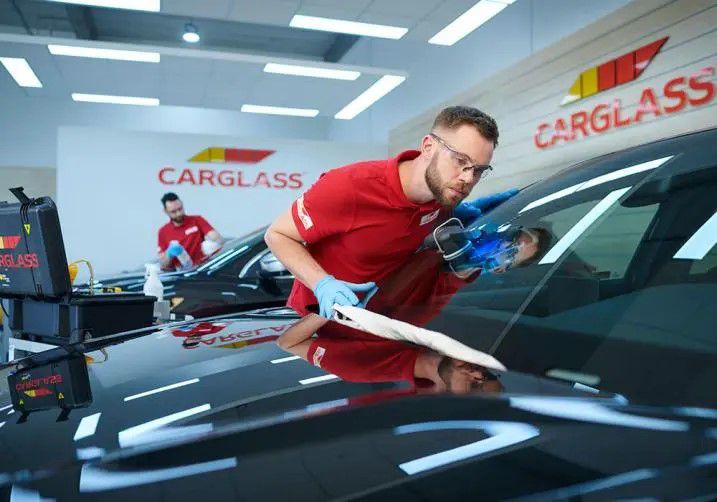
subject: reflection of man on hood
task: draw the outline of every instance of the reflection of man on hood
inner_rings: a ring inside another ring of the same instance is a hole
[[[307,316],[295,324],[281,336],[277,342],[280,347],[347,381],[356,382],[381,382],[404,381],[410,382],[414,388],[423,391],[465,393],[478,390],[492,392],[503,388],[495,376],[480,366],[446,356],[424,347],[403,342],[386,339],[331,322],[322,327],[323,319],[316,316]],[[311,336],[320,328],[320,334],[315,339]]]

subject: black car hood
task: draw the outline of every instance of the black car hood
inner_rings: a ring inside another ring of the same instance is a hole
[[[42,496],[65,499],[121,493],[125,495],[178,493],[182,499],[199,487],[210,496],[242,499],[284,497],[299,494],[318,499],[382,493],[391,498],[409,495],[437,498],[472,493],[465,486],[481,485],[487,498],[508,498],[543,493],[550,499],[554,490],[586,484],[601,489],[664,480],[679,473],[695,477],[696,494],[715,487],[714,469],[717,462],[717,410],[652,408],[632,406],[619,396],[585,394],[567,385],[509,371],[499,376],[504,390],[498,394],[446,395],[417,395],[404,383],[366,384],[345,382],[281,350],[274,342],[296,319],[249,316],[170,325],[87,354],[92,403],[57,422],[59,410],[37,411],[24,418],[10,408],[7,390],[1,395],[0,470],[15,490],[39,491]],[[448,485],[436,493],[430,479],[448,475],[453,478],[470,475],[475,481]],[[604,485],[600,481],[639,472]],[[289,478],[272,480],[280,472]],[[12,368],[4,368],[3,382]]]

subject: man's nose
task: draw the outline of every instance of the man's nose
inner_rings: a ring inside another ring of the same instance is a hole
[[[474,183],[475,179],[474,170],[472,169],[461,170],[459,177],[459,180],[466,184],[470,184]]]

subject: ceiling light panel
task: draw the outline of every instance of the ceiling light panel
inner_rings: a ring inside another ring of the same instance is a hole
[[[280,115],[303,117],[315,117],[319,114],[319,110],[315,109],[292,108],[247,104],[241,106],[241,112],[261,114]]]
[[[341,110],[333,117],[337,119],[348,120],[352,119],[390,92],[404,81],[407,77],[392,75],[385,75]]]
[[[109,49],[49,44],[48,49],[51,54],[60,56],[81,57],[86,58],[105,59],[127,61],[158,63],[160,62],[160,54],[156,52],[149,52]]]
[[[160,0],[48,0],[54,2],[88,6],[135,10],[153,12],[160,12]]]
[[[290,27],[356,35],[390,39],[400,39],[408,32],[408,28],[357,22],[337,19],[300,15],[294,15],[289,24]]]
[[[93,94],[73,93],[71,98],[75,101],[80,102],[103,103],[128,105],[149,106],[158,106],[160,103],[159,99],[155,98],[137,97],[125,96],[105,95]]]
[[[24,58],[20,58],[0,57],[0,62],[20,87],[43,88],[42,84],[28,63]]]
[[[429,43],[438,45],[451,46],[469,34],[499,13],[506,7],[514,2],[514,0],[481,0],[472,7],[440,31],[429,40]]]
[[[358,71],[342,70],[317,67],[271,63],[267,63],[264,68],[264,72],[269,73],[320,78],[343,80],[355,80],[362,74]]]

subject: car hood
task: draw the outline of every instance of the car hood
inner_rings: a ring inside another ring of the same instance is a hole
[[[349,496],[380,488],[390,495],[399,487],[423,490],[418,480],[427,475],[474,465],[489,498],[528,495],[593,483],[639,471],[621,481],[620,486],[652,480],[662,482],[673,474],[701,477],[717,463],[717,411],[691,408],[653,408],[634,406],[618,395],[586,393],[565,384],[509,371],[500,375],[503,391],[496,393],[418,395],[407,383],[349,383],[282,351],[273,341],[295,322],[296,318],[245,316],[166,325],[127,339],[128,334],[107,337],[117,343],[97,349],[98,345],[76,346],[83,350],[92,400],[65,416],[57,408],[21,415],[10,406],[7,387],[3,389],[0,470],[16,490],[40,490],[42,496],[62,499],[107,494],[170,484],[178,493],[206,482],[230,476],[229,487],[241,486],[247,498],[289,496],[298,489],[314,498]],[[290,483],[268,483],[267,473],[290,472]],[[59,349],[41,354],[48,362],[53,351],[59,357],[67,351]],[[508,484],[500,474],[506,471],[515,482]],[[13,367],[2,369],[3,383]],[[65,483],[68,475],[78,483]],[[357,471],[356,476],[338,474]],[[218,497],[232,496],[220,491]]]

